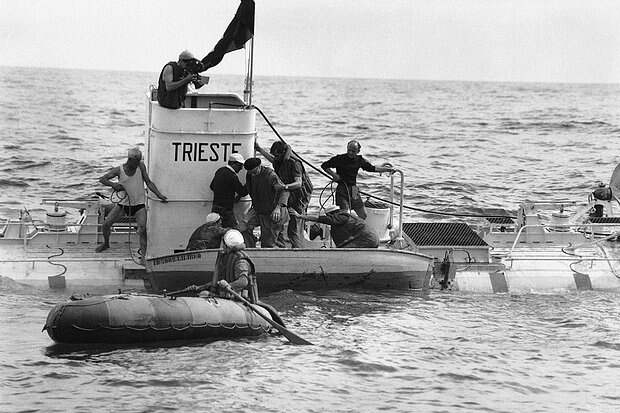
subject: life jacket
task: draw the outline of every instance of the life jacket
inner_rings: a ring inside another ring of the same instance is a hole
[[[235,251],[225,254],[219,253],[216,262],[216,270],[213,277],[212,284],[215,285],[219,280],[223,279],[230,283],[234,282],[237,278],[235,271],[235,265],[238,261],[243,260],[249,263],[248,285],[241,295],[245,295],[249,296],[249,301],[253,303],[258,302],[258,292],[255,274],[255,268],[254,264],[248,255],[243,251]]]
[[[167,91],[165,82],[163,78],[163,73],[166,66],[170,65],[173,70],[173,81],[177,81],[183,78],[185,71],[177,62],[171,61],[163,67],[159,77],[157,95],[158,101],[161,106],[172,109],[177,109],[183,106],[187,91],[187,85],[184,85],[174,90]]]

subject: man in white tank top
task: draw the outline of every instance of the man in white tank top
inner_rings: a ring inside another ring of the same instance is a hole
[[[141,255],[144,256],[147,247],[146,226],[145,192],[144,187],[145,184],[152,192],[164,202],[167,202],[167,198],[159,192],[156,186],[150,179],[146,170],[146,166],[142,160],[142,152],[137,148],[133,148],[128,151],[128,157],[126,162],[120,166],[115,167],[111,169],[98,180],[104,185],[112,187],[122,198],[114,207],[106,218],[102,226],[102,230],[105,241],[96,248],[96,252],[101,252],[109,248],[109,239],[112,225],[124,216],[134,216],[136,220],[137,229],[140,239],[140,243]],[[117,178],[119,182],[111,182],[112,178]]]

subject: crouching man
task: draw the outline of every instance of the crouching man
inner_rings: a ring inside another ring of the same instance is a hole
[[[368,226],[364,220],[334,205],[330,206],[325,209],[325,215],[314,217],[297,213],[298,212],[290,208],[289,213],[302,219],[329,225],[331,236],[337,248],[377,248],[379,245],[379,240],[377,234]]]
[[[186,251],[208,249],[215,249],[220,247],[222,236],[226,233],[228,229],[222,227],[222,219],[218,213],[211,212],[206,217],[206,222],[195,230],[190,237],[186,250]]]

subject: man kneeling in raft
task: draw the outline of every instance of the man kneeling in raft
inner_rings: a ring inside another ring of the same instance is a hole
[[[243,236],[238,230],[230,229],[224,235],[222,245],[222,249],[218,252],[212,281],[202,285],[198,286],[193,285],[181,291],[185,293],[201,293],[200,296],[208,296],[213,293],[222,298],[232,298],[232,295],[226,290],[230,288],[241,295],[249,301],[253,303],[259,303],[255,277],[255,268],[253,262],[243,250],[246,248]]]
[[[290,208],[289,213],[302,219],[330,225],[330,231],[332,239],[338,248],[377,248],[379,245],[379,240],[376,234],[366,223],[363,219],[353,215],[337,206],[333,205],[326,208],[325,215],[321,215],[317,217],[313,217],[306,215],[302,215]]]

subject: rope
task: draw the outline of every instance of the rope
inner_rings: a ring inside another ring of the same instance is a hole
[[[481,214],[457,213],[444,212],[435,210],[431,210],[403,205],[403,208],[410,210],[432,214],[439,215],[460,217],[481,218],[503,218],[507,217],[512,219],[516,219],[516,216]],[[328,179],[332,182],[334,182],[332,177],[323,170],[318,168],[307,161],[295,151],[291,149],[291,152],[299,158],[302,162]],[[255,109],[256,109],[261,115],[268,125],[276,135],[283,143],[288,144],[282,137],[261,109],[254,105],[248,106]],[[381,198],[360,190],[360,194],[383,202],[391,205],[400,206],[400,203],[391,201]],[[227,106],[234,106],[239,107],[239,105],[227,104],[221,104]]]
[[[125,190],[118,190],[114,189],[108,198],[109,200],[117,206],[119,206],[119,203],[127,198],[130,208],[132,204],[128,194]],[[131,231],[129,230],[127,231],[128,239],[128,248],[130,256],[133,262],[137,265],[143,266],[143,263],[135,259],[131,246]],[[138,254],[145,254],[141,251],[140,247],[138,250]],[[105,198],[105,195],[101,194],[99,195]],[[121,193],[124,193],[124,196],[120,196]]]
[[[62,256],[64,253],[64,249],[59,247],[57,247],[60,251],[60,253],[50,255],[47,259],[49,264],[62,267],[62,271],[54,276],[52,277],[58,277],[63,275],[67,272],[67,268],[64,264],[56,263],[49,260],[52,258]],[[46,247],[51,249],[51,247],[50,246],[46,244]]]

